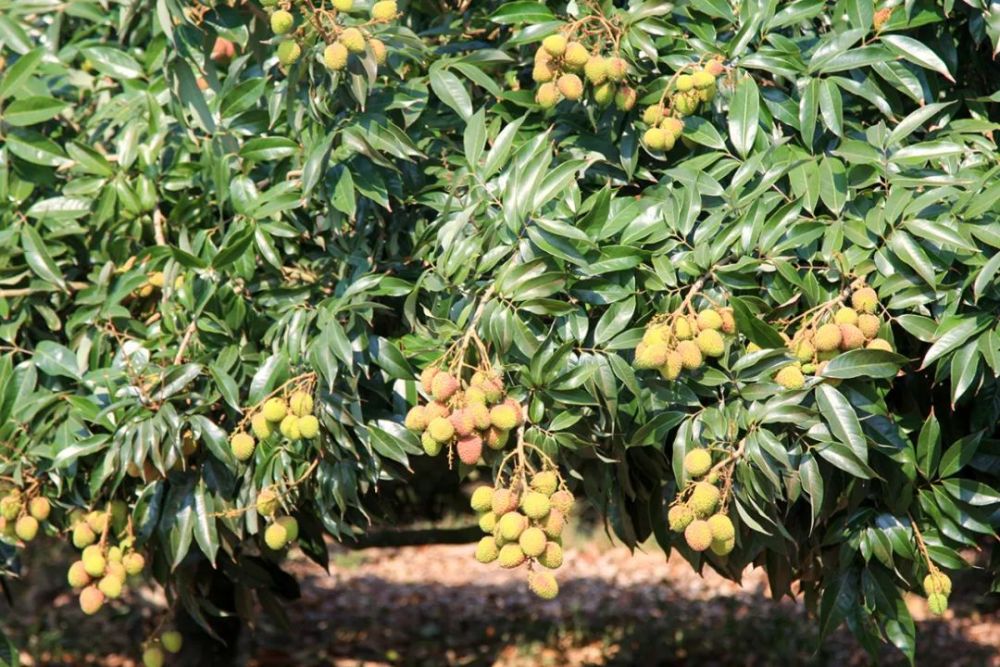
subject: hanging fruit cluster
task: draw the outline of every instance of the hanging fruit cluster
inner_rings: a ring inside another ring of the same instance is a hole
[[[952,589],[952,582],[948,576],[936,568],[931,565],[932,571],[923,579],[923,588],[927,598],[929,610],[935,615],[943,615],[948,607],[948,598]]]
[[[25,493],[16,487],[9,488],[0,500],[0,538],[9,541],[19,540],[25,543],[31,542],[37,535],[43,522],[47,521],[51,511],[51,506],[47,498],[37,494],[38,484],[32,484]]]
[[[473,465],[478,463],[484,451],[484,445],[491,450],[503,450],[510,438],[510,433],[524,424],[524,413],[520,403],[506,396],[502,375],[488,366],[476,369],[466,385],[459,372],[463,364],[457,362],[451,372],[435,366],[427,367],[420,376],[420,386],[427,399],[426,404],[414,406],[405,417],[405,426],[410,430],[421,434],[421,441],[426,454],[436,456],[447,446],[450,458],[455,452],[464,464]]]
[[[270,0],[263,3],[270,11],[269,21],[272,32],[281,39],[277,46],[277,56],[280,63],[286,68],[296,63],[302,57],[303,49],[321,51],[324,64],[330,71],[340,71],[346,69],[351,57],[362,58],[370,57],[375,66],[386,63],[387,49],[385,43],[376,36],[376,29],[396,19],[400,14],[395,0],[381,0],[371,5],[370,16],[368,21],[348,23],[350,14],[355,11],[353,0],[333,0],[329,4],[324,0],[318,0],[307,5],[289,0]]]
[[[258,405],[248,410],[230,438],[230,446],[234,457],[242,463],[251,459],[259,443],[283,440],[290,443],[302,440],[312,440],[318,437],[320,430],[319,419],[313,414],[314,402],[313,395],[315,374],[309,373],[291,380]]]
[[[479,524],[485,535],[476,546],[475,558],[484,564],[496,561],[502,568],[511,569],[527,565],[529,590],[544,599],[553,599],[558,593],[558,584],[552,572],[535,568],[557,569],[563,562],[562,534],[574,502],[573,496],[549,459],[545,457],[547,466],[534,473],[524,457],[525,443],[521,444],[500,466],[501,472],[507,461],[516,460],[509,484],[503,484],[502,476],[498,476],[496,487],[482,486],[473,491],[471,506],[479,515]]]
[[[297,520],[291,516],[278,516],[278,511],[280,507],[280,498],[276,489],[272,487],[265,487],[257,496],[255,507],[257,513],[268,520],[268,525],[264,532],[264,542],[271,550],[278,551],[284,549],[287,545],[296,540],[299,534],[299,528]]]
[[[70,514],[71,538],[75,548],[82,550],[80,559],[72,563],[67,574],[67,581],[72,588],[79,591],[80,608],[87,614],[93,614],[100,610],[107,599],[116,599],[122,595],[128,576],[140,575],[145,567],[145,560],[142,554],[135,550],[131,523],[128,516],[128,509],[124,502],[117,500],[110,503],[108,511],[93,510],[87,513],[78,510]]]
[[[643,142],[648,150],[659,155],[671,151],[677,140],[681,138],[684,128],[683,118],[697,113],[701,105],[709,103],[714,98],[717,88],[717,78],[725,72],[725,67],[719,59],[709,61],[704,67],[691,65],[675,74],[664,89],[658,102],[645,108],[642,115]]]
[[[879,307],[877,295],[871,287],[858,287],[851,295],[851,306],[843,305],[842,299],[836,299],[803,314],[799,319],[804,321],[795,334],[789,339],[788,347],[797,361],[779,370],[774,377],[775,382],[787,389],[796,390],[804,388],[806,374],[820,375],[828,362],[843,352],[859,349],[894,351],[891,342],[879,337],[883,322],[876,313]]]
[[[728,489],[731,469],[722,464],[724,473],[722,477],[716,472],[711,451],[705,448],[696,448],[688,452],[684,459],[684,469],[690,481],[670,506],[667,518],[671,531],[684,534],[685,541],[692,550],[699,552],[710,550],[718,556],[728,555],[735,547],[736,533],[734,524],[727,513],[725,493],[718,488],[721,479]]]
[[[152,637],[146,640],[143,645],[142,660],[144,667],[162,667],[165,661],[165,652],[175,654],[181,650],[183,643],[183,639],[181,634],[175,630],[168,630],[157,636]]]
[[[673,313],[655,317],[647,327],[642,340],[635,349],[634,364],[636,368],[646,370],[657,369],[663,378],[672,381],[677,379],[684,370],[695,371],[703,365],[706,358],[717,358],[722,356],[725,350],[727,336],[735,335],[738,331],[731,309],[708,307],[696,313],[687,301],[679,309]]]

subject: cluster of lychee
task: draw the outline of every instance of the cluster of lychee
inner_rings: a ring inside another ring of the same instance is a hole
[[[345,26],[336,21],[338,15],[350,13],[355,9],[353,0],[332,0],[332,8],[327,8],[322,0],[313,4],[309,10],[315,12],[314,21],[302,20],[299,29],[289,0],[272,0],[268,3],[272,8],[269,21],[272,32],[283,39],[277,46],[277,56],[280,63],[287,68],[299,60],[302,54],[303,33],[319,27],[326,45],[323,51],[323,61],[327,68],[333,71],[346,69],[351,54],[360,57],[369,50],[377,65],[385,64],[388,49],[385,44],[371,33],[370,28],[375,25],[387,23],[398,17],[399,13],[396,0],[379,0],[371,6],[369,21],[364,24]]]
[[[713,462],[711,452],[704,448],[697,448],[688,452],[684,460],[684,468],[688,476],[693,480],[678,497],[668,510],[668,522],[670,530],[683,534],[688,545],[693,551],[702,552],[710,549],[714,554],[721,556],[728,555],[734,549],[736,533],[734,524],[725,512],[725,508],[720,508],[721,493],[717,486],[718,476],[713,471]]]
[[[879,304],[876,292],[871,287],[864,287],[854,291],[851,296],[851,306],[840,307],[823,323],[813,321],[801,329],[789,340],[788,347],[797,361],[779,370],[774,377],[775,382],[787,389],[796,390],[803,388],[806,374],[821,374],[828,361],[849,350],[864,349],[880,350],[893,352],[891,342],[879,337],[882,323],[876,312]]]
[[[453,446],[460,460],[467,465],[476,465],[481,458],[485,446],[493,450],[503,449],[509,440],[511,432],[524,424],[524,413],[520,403],[506,396],[502,377],[491,369],[477,370],[463,391],[459,377],[435,366],[425,368],[420,377],[421,390],[429,399],[426,404],[414,406],[407,414],[404,422],[407,429],[421,434],[422,447],[429,456],[437,456],[445,446]]]
[[[89,615],[97,613],[103,606],[106,600],[120,597],[124,590],[127,577],[139,575],[145,567],[145,560],[141,553],[135,550],[132,536],[126,536],[114,545],[109,545],[109,537],[121,535],[127,521],[127,508],[122,501],[114,501],[109,512],[93,511],[88,513],[78,512],[71,514],[72,540],[75,547],[82,550],[81,558],[70,565],[67,575],[67,581],[72,588],[79,591],[79,604],[84,613]]]
[[[923,579],[923,587],[927,597],[929,610],[935,615],[943,615],[948,607],[948,598],[952,589],[952,583],[949,577],[939,570],[933,570]]]
[[[624,111],[632,110],[637,98],[636,90],[627,84],[628,63],[619,56],[607,57],[592,51],[579,41],[570,40],[564,34],[554,34],[545,38],[540,48],[535,52],[532,76],[534,81],[539,84],[535,98],[537,103],[544,109],[551,109],[563,99],[575,102],[584,96],[584,80],[591,84],[593,101],[604,108],[614,102],[617,108]]]
[[[238,461],[245,462],[252,457],[258,441],[264,441],[270,438],[276,433],[291,441],[316,438],[319,434],[319,421],[313,414],[314,401],[312,395],[306,391],[295,390],[286,401],[283,397],[273,397],[265,401],[258,411],[254,412],[250,418],[251,434],[242,429],[233,434],[230,439],[231,452]]]
[[[165,661],[165,652],[175,654],[181,651],[183,640],[182,636],[177,630],[170,630],[164,632],[158,637],[151,638],[145,642],[142,656],[142,660],[144,667],[162,667]]]
[[[657,318],[647,327],[642,340],[635,349],[634,364],[637,369],[658,369],[663,378],[672,381],[677,379],[684,370],[693,371],[701,367],[706,358],[717,358],[722,356],[725,350],[725,335],[733,335],[737,333],[736,323],[731,310],[727,308],[706,308],[695,315],[676,313],[666,318]]]
[[[716,79],[725,72],[725,66],[718,60],[711,60],[705,66],[689,74],[680,74],[673,80],[673,92],[669,99],[669,104],[665,104],[661,101],[644,109],[642,116],[642,120],[646,127],[643,137],[643,143],[649,150],[657,152],[670,152],[684,131],[683,118],[696,113],[701,104],[710,102],[714,98],[716,91]]]
[[[255,506],[257,513],[268,519],[269,523],[264,533],[265,544],[274,551],[280,551],[290,543],[296,540],[299,534],[299,528],[297,520],[291,516],[277,516],[280,502],[279,495],[273,487],[266,487],[258,494]]]
[[[12,541],[16,539],[26,543],[30,542],[35,539],[42,523],[48,519],[51,511],[51,504],[44,496],[36,496],[29,499],[18,488],[12,487],[0,500],[0,537]]]
[[[556,569],[562,565],[563,553],[561,536],[574,501],[572,493],[561,487],[559,475],[553,470],[544,470],[533,475],[526,488],[518,482],[506,487],[481,486],[473,492],[470,505],[479,515],[479,526],[487,535],[481,539],[476,548],[475,559],[484,564],[496,561],[502,568],[513,569],[527,563],[529,568],[528,581],[529,589],[542,599],[553,599],[558,593],[558,584],[552,573],[534,568],[536,564],[547,569]]]

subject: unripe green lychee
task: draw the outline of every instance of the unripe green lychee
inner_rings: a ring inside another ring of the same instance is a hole
[[[563,549],[557,542],[548,541],[542,554],[537,557],[537,562],[544,567],[551,569],[555,569],[561,566],[563,562]]]
[[[454,437],[455,430],[450,420],[442,417],[437,417],[430,422],[427,429],[427,433],[436,441],[443,444],[449,441]]]
[[[635,89],[629,86],[620,86],[615,95],[615,100],[616,108],[622,111],[630,111],[634,106],[637,100],[637,93]]]
[[[713,553],[719,556],[725,556],[732,552],[735,546],[735,537],[727,540],[719,540],[713,539],[710,548]]]
[[[353,0],[333,0],[333,5],[336,10],[340,12],[349,12],[353,7]]]
[[[291,516],[283,516],[276,519],[277,523],[285,529],[288,542],[293,542],[299,537],[299,526],[297,520]]]
[[[506,541],[516,541],[527,526],[528,522],[527,518],[521,513],[515,511],[503,514],[500,518],[498,525],[500,534]]]
[[[135,552],[127,553],[123,558],[122,563],[127,574],[131,576],[135,576],[139,574],[143,571],[145,564],[145,560],[141,553]]]
[[[596,86],[605,83],[608,78],[608,64],[606,59],[599,55],[594,55],[589,57],[584,66],[584,75],[590,82]]]
[[[73,588],[81,588],[87,586],[91,581],[91,577],[87,572],[84,563],[80,560],[72,563],[67,572],[67,583]]]
[[[674,532],[683,532],[686,528],[695,518],[694,513],[688,505],[682,504],[676,504],[670,507],[667,517],[670,530]]]
[[[164,663],[164,654],[160,647],[154,645],[146,648],[143,652],[142,659],[144,667],[162,667]]]
[[[270,16],[270,26],[275,35],[283,35],[289,32],[294,27],[294,17],[290,12],[283,10],[277,10]]]
[[[663,151],[666,145],[666,134],[663,130],[654,127],[645,131],[643,135],[643,142],[650,150],[659,151]]]
[[[314,403],[313,398],[309,393],[302,391],[296,391],[291,396],[289,400],[289,408],[292,414],[299,417],[311,414],[313,410]]]
[[[473,510],[477,512],[483,512],[490,511],[492,507],[493,488],[485,485],[476,488],[471,497],[470,504]]]
[[[838,348],[841,342],[841,330],[838,324],[827,323],[821,326],[816,332],[813,338],[813,343],[816,350],[822,352],[834,350]]]
[[[862,348],[865,343],[865,339],[864,335],[858,327],[852,324],[839,324],[841,335],[840,349],[845,351]]]
[[[482,454],[483,446],[483,441],[481,437],[476,434],[458,438],[456,442],[456,450],[460,460],[467,465],[475,465],[479,460]]]
[[[707,72],[703,71],[698,71],[692,75],[692,83],[695,89],[706,89],[715,86],[715,77]]]
[[[406,428],[413,431],[422,432],[427,428],[428,422],[425,407],[417,405],[410,409],[405,417],[404,424]]]
[[[537,89],[535,99],[537,104],[544,109],[550,109],[556,106],[560,98],[560,94],[558,89],[555,84],[550,82],[543,84]]]
[[[563,513],[556,509],[552,508],[544,519],[540,523],[541,528],[549,538],[558,538],[564,529],[566,521]]]
[[[284,437],[290,440],[297,440],[301,438],[301,433],[299,429],[299,418],[292,414],[287,414],[280,424],[279,430]]]
[[[735,528],[731,519],[726,514],[713,514],[707,521],[712,533],[713,540],[723,542],[727,541],[735,537]]]
[[[106,567],[106,560],[99,546],[95,545],[91,545],[84,549],[81,557],[86,573],[92,577],[98,577],[103,575]]]
[[[21,506],[21,497],[20,492],[15,490],[9,493],[0,500],[0,516],[8,521],[14,521],[20,512]]]
[[[257,439],[264,440],[272,434],[271,424],[262,413],[255,413],[251,419],[251,429],[254,435]]]
[[[614,57],[607,60],[607,75],[610,80],[615,82],[619,82],[624,80],[627,74],[628,68],[627,62],[623,59],[619,57]]]
[[[432,395],[435,400],[442,402],[448,401],[459,390],[459,384],[457,379],[449,373],[442,372],[437,374],[434,378],[432,384]]]
[[[858,313],[852,308],[846,307],[842,307],[834,314],[834,322],[837,324],[857,324],[859,317]]]
[[[815,349],[811,342],[805,339],[800,339],[793,343],[792,351],[795,358],[801,362],[811,361],[815,354]]]
[[[554,34],[545,38],[542,43],[542,47],[549,55],[556,57],[562,56],[566,51],[568,43],[566,37],[560,34]]]
[[[559,91],[567,100],[576,101],[582,97],[583,91],[583,83],[576,74],[568,73],[560,76],[557,82],[557,86]]]
[[[881,322],[879,317],[871,314],[864,313],[859,316],[857,325],[866,339],[873,339],[877,337],[881,326]]]
[[[509,543],[503,545],[500,549],[498,556],[498,561],[500,566],[507,569],[511,569],[519,566],[526,560],[525,556],[520,547],[517,543]]]
[[[506,488],[495,488],[492,497],[492,510],[495,515],[502,516],[517,509],[519,502],[517,494]]]
[[[696,344],[703,354],[708,357],[719,357],[723,354],[725,347],[724,341],[721,334],[716,329],[707,329],[699,332],[696,338]]]
[[[677,77],[675,84],[676,90],[680,92],[686,92],[692,90],[694,87],[694,81],[692,75],[683,74]]]
[[[875,312],[878,304],[878,297],[876,292],[870,287],[866,287],[855,291],[852,295],[851,300],[852,306],[856,311],[870,314]]]
[[[398,12],[397,3],[393,0],[380,0],[374,3],[371,10],[371,17],[376,21],[388,21],[394,18]]]
[[[642,119],[647,125],[654,126],[658,125],[664,117],[664,107],[660,104],[656,104],[646,108],[643,112]]]
[[[18,538],[25,542],[31,542],[37,535],[39,527],[39,521],[32,516],[26,515],[19,518],[15,525],[15,533]]]
[[[519,545],[524,554],[528,557],[536,557],[540,555],[544,552],[546,546],[547,540],[545,533],[539,528],[535,527],[529,527],[523,531],[518,539]]]
[[[384,42],[376,38],[372,38],[368,40],[368,45],[377,64],[382,66],[387,60],[387,48]]]
[[[684,534],[685,539],[688,545],[692,550],[700,552],[707,550],[711,546],[712,540],[712,533],[707,521],[696,519],[689,524],[685,529]]]
[[[699,482],[694,485],[694,488],[688,501],[689,505],[697,517],[704,518],[711,516],[716,510],[720,497],[720,492],[717,487],[706,482]]]
[[[558,476],[553,470],[545,470],[537,473],[531,477],[529,484],[532,489],[547,496],[551,496],[557,490],[559,481]]]
[[[319,433],[319,423],[317,418],[313,415],[306,415],[298,418],[297,424],[301,438],[312,439],[317,437]]]
[[[365,39],[363,33],[357,28],[351,27],[344,30],[340,35],[338,39],[349,52],[359,54],[364,52],[365,48]]]
[[[277,48],[277,56],[280,64],[287,67],[297,62],[301,55],[301,47],[296,41],[292,40],[281,41]]]
[[[75,527],[72,534],[72,542],[76,548],[81,549],[93,544],[96,539],[96,536],[93,530],[84,522],[80,522]]]
[[[438,455],[442,451],[443,444],[434,439],[427,431],[421,434],[421,444],[426,454],[433,457]]]
[[[280,524],[275,522],[270,524],[265,531],[264,540],[268,547],[275,551],[283,549],[288,541],[288,536],[285,527]]]
[[[279,422],[284,418],[287,413],[287,405],[283,399],[275,397],[267,400],[264,404],[261,411],[265,418],[271,422]]]
[[[697,325],[700,330],[720,330],[722,326],[722,317],[715,309],[709,308],[699,312],[697,316]]]
[[[183,643],[183,639],[181,633],[175,630],[163,632],[160,638],[161,644],[164,649],[169,652],[175,654],[181,650]]]
[[[548,63],[540,63],[535,64],[532,71],[532,79],[537,83],[546,83],[551,81],[555,78],[556,70]]]
[[[695,342],[688,340],[684,340],[679,343],[676,349],[681,358],[683,368],[690,370],[694,370],[700,367],[704,361],[700,347]]]
[[[499,549],[495,539],[490,536],[485,536],[479,541],[476,548],[475,555],[476,560],[485,564],[490,563],[498,559]]]
[[[585,66],[589,59],[590,55],[585,46],[578,42],[573,41],[568,43],[564,55],[564,62],[570,67],[574,69],[579,69]]]
[[[532,519],[540,519],[546,516],[549,512],[551,507],[549,497],[542,493],[535,491],[529,491],[523,497],[521,503],[521,507],[525,515]]]
[[[616,89],[614,84],[609,82],[605,82],[594,87],[593,96],[594,101],[599,107],[603,108],[608,106],[615,101]]]
[[[104,604],[105,598],[104,594],[94,585],[90,585],[83,589],[79,596],[79,601],[81,609],[86,615],[92,615],[98,612]]]
[[[943,572],[938,571],[927,575],[923,581],[923,587],[926,595],[940,594],[945,596],[949,596],[952,590],[952,583],[949,577]]]
[[[665,362],[660,368],[660,373],[663,378],[670,381],[676,380],[679,376],[683,368],[683,360],[681,354],[676,351],[669,351]]]
[[[933,615],[942,616],[947,610],[948,604],[948,600],[946,596],[942,594],[935,593],[928,596],[928,608]]]
[[[684,468],[686,472],[690,477],[697,478],[702,476],[710,470],[712,465],[712,457],[710,452],[704,448],[696,448],[688,452],[684,458]]]
[[[697,110],[699,100],[697,96],[689,93],[682,93],[673,96],[673,108],[682,116],[688,116],[694,114]]]
[[[232,436],[230,443],[232,452],[235,458],[239,461],[247,461],[253,454],[255,446],[255,441],[252,436],[244,432],[238,432]]]
[[[566,490],[559,490],[550,497],[550,503],[551,507],[557,510],[564,515],[569,515],[574,503],[574,498],[572,493]]]
[[[530,572],[528,578],[528,584],[531,591],[540,598],[546,600],[551,600],[557,597],[559,589],[558,584],[555,578],[551,573],[545,572]]]
[[[678,317],[673,324],[673,332],[675,337],[680,341],[690,340],[694,334],[691,324],[685,317]]]
[[[894,350],[892,344],[887,340],[880,338],[875,338],[866,344],[866,349],[877,350],[881,350],[889,352],[893,352]]]
[[[811,363],[807,363],[802,365],[800,370],[804,374],[815,374],[817,367],[817,365]]]
[[[491,410],[491,422],[495,427],[504,431],[509,431],[517,426],[517,415],[513,407],[505,403],[500,405],[494,406]]]
[[[485,533],[492,534],[496,526],[497,518],[495,514],[490,510],[481,516],[478,523],[481,530]]]
[[[51,505],[47,498],[39,496],[32,499],[28,504],[28,511],[30,515],[38,521],[45,521],[48,517],[51,511]]]
[[[273,487],[268,486],[261,490],[256,499],[255,508],[258,514],[265,516],[273,516],[276,512],[279,506],[279,498],[277,493]]]
[[[123,586],[122,584],[122,580],[115,576],[110,575],[101,578],[97,586],[107,599],[115,599],[121,596]]]
[[[798,390],[803,388],[805,383],[805,379],[801,369],[794,365],[790,365],[783,368],[777,372],[774,378],[775,382],[785,388],[791,390]]]

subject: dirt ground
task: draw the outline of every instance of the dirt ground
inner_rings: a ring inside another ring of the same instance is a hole
[[[421,665],[495,665],[506,667],[628,665],[866,665],[872,662],[845,630],[838,631],[817,650],[815,624],[795,602],[770,600],[762,571],[748,571],[741,587],[711,574],[701,578],[678,556],[667,561],[659,550],[636,554],[592,540],[581,548],[567,549],[566,562],[558,572],[561,591],[556,601],[542,602],[527,591],[522,572],[481,565],[472,560],[473,546],[435,546],[348,552],[334,546],[330,575],[294,553],[290,568],[300,580],[303,598],[287,607],[291,635],[264,618],[254,635],[245,634],[238,648],[240,663],[249,667]],[[21,656],[24,666],[89,664],[126,667],[133,664],[145,617],[163,601],[154,590],[134,591],[131,599],[91,618],[83,617],[62,584],[55,582],[22,590],[16,610],[0,601],[0,624],[28,648]],[[929,619],[923,599],[914,595],[908,602],[918,625],[918,665],[1000,667],[1000,619],[996,602],[966,595],[959,580],[949,613],[942,619]],[[886,650],[884,664],[906,664],[902,656]]]

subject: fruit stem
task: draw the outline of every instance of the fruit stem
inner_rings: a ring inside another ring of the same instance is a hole
[[[925,542],[916,522],[910,514],[907,514],[912,527],[918,548],[928,567],[928,571],[932,574],[936,573],[939,571],[937,567],[930,558]]]

